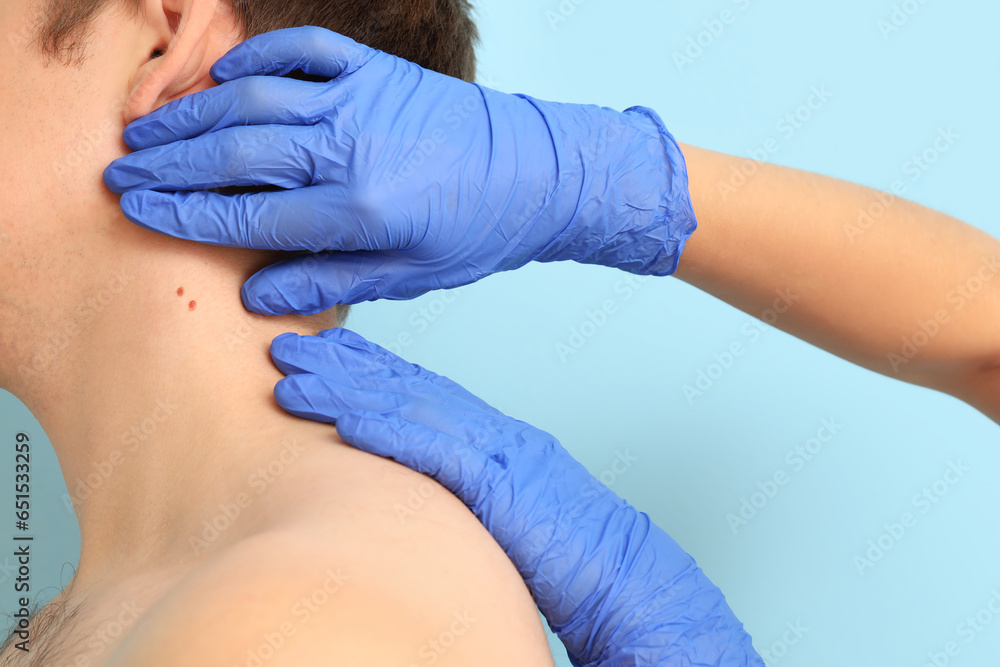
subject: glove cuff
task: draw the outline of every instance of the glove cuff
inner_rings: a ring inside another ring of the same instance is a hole
[[[506,242],[507,250],[492,271],[515,269],[530,261],[572,260],[618,268],[635,274],[663,276],[674,273],[686,242],[697,226],[690,199],[686,165],[678,144],[653,110],[635,106],[623,113],[599,106],[547,102],[524,95],[490,95],[484,91],[490,111],[494,142],[493,157],[496,168],[487,198],[489,212],[504,212],[494,220]],[[508,181],[495,181],[498,174],[516,175]]]
[[[691,201],[686,161],[678,143],[655,111],[646,107],[634,106],[623,112],[639,121],[643,119],[652,124],[659,136],[661,148],[665,159],[660,163],[665,173],[660,177],[667,185],[663,192],[657,216],[650,226],[650,231],[664,229],[667,233],[661,236],[654,234],[650,237],[651,260],[642,273],[647,275],[664,276],[673,274],[676,270],[686,243],[697,227],[697,222]]]

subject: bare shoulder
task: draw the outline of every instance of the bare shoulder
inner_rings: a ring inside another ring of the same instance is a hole
[[[463,504],[432,482],[420,482],[413,497],[400,487],[396,503],[384,488],[367,499],[355,492],[332,512],[311,516],[245,540],[200,565],[144,616],[107,665],[169,667],[194,664],[273,667],[323,665],[499,665],[552,666],[553,662],[536,608],[514,566]]]

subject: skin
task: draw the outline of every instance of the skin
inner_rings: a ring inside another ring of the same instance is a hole
[[[244,311],[238,289],[249,275],[275,259],[272,254],[200,245],[159,235],[128,223],[101,178],[105,165],[128,151],[120,137],[126,122],[180,96],[210,87],[209,66],[241,38],[231,17],[217,0],[148,0],[137,17],[112,8],[97,16],[88,57],[77,67],[47,61],[32,47],[29,0],[6,0],[0,4],[0,34],[16,36],[0,49],[0,166],[5,192],[0,221],[0,386],[17,395],[36,416],[53,444],[79,520],[82,545],[76,577],[34,625],[30,655],[8,648],[15,664],[69,664],[82,655],[92,666],[242,664],[277,631],[282,644],[266,662],[270,667],[339,664],[409,664],[552,665],[552,659],[535,605],[511,562],[467,508],[432,480],[395,463],[345,446],[332,427],[291,417],[274,403],[273,386],[282,376],[267,354],[271,339],[286,330],[312,335],[328,323],[302,317],[264,318]],[[57,609],[79,609],[68,622]],[[206,533],[206,520],[224,528]]]
[[[675,276],[758,318],[772,306],[782,289],[798,297],[772,325],[854,363],[884,375],[956,396],[1000,424],[1000,241],[962,221],[920,205],[860,185],[779,165],[761,164],[746,182],[734,188],[733,174],[746,167],[750,160],[681,144],[688,167],[692,202],[699,225],[684,249]],[[868,212],[870,218],[859,220],[859,211]]]

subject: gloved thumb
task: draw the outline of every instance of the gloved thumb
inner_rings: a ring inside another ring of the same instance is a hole
[[[333,79],[353,72],[369,60],[376,51],[345,36],[326,29],[313,26],[306,26],[273,31],[252,37],[238,45],[217,61],[210,70],[210,74],[216,82],[221,83],[242,77],[256,75],[284,75],[297,69],[311,75]]]

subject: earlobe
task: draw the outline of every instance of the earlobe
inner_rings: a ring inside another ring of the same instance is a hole
[[[144,15],[139,19],[145,22],[143,34],[146,43],[141,53],[146,54],[144,61],[139,63],[124,109],[125,122],[129,123],[177,97],[211,85],[210,67],[229,47],[221,48],[220,36],[233,33],[234,28],[227,13],[220,13],[219,0],[144,0]]]

